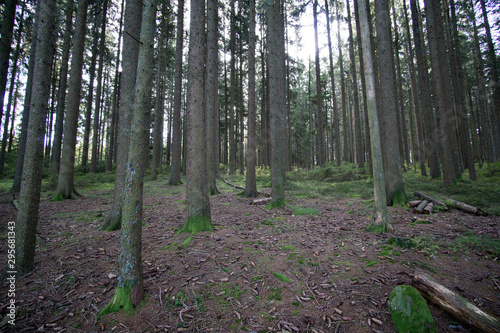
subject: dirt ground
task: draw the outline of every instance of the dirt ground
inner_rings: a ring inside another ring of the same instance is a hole
[[[260,205],[250,205],[251,199],[236,195],[240,191],[220,182],[221,194],[211,198],[212,216],[215,232],[197,234],[188,246],[179,246],[189,235],[175,235],[183,223],[185,186],[171,187],[164,182],[146,184],[144,203],[143,254],[144,287],[148,297],[135,315],[129,316],[122,313],[109,314],[99,318],[97,314],[112,298],[116,285],[120,232],[97,231],[112,203],[112,188],[82,189],[84,196],[74,200],[50,203],[48,193],[43,195],[38,226],[39,236],[34,271],[16,280],[15,300],[18,307],[14,327],[7,323],[7,282],[2,283],[0,310],[2,317],[0,332],[326,332],[395,332],[389,312],[388,299],[394,286],[411,283],[413,273],[426,273],[489,313],[500,316],[500,265],[498,254],[483,247],[471,247],[464,235],[488,236],[497,241],[500,236],[500,216],[479,217],[453,210],[419,217],[403,207],[389,208],[390,220],[394,229],[393,233],[376,234],[363,230],[370,222],[372,202],[359,199],[332,201],[313,199],[287,198],[289,206],[310,208],[307,215],[294,215],[291,208],[269,210]],[[4,268],[7,256],[7,221],[15,221],[15,209],[7,193],[0,196],[0,269]],[[469,328],[431,303],[430,307],[438,332],[470,332]],[[386,243],[392,238],[415,240],[411,249]],[[427,220],[429,224],[412,223],[417,218]]]

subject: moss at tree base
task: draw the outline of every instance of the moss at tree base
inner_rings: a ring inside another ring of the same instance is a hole
[[[271,201],[271,202],[265,207],[269,209],[278,208],[283,208],[286,206],[286,202],[285,198],[279,198],[281,199]]]
[[[116,223],[114,223],[106,228],[104,230],[109,232],[114,231],[122,229],[121,228],[122,219],[121,214],[120,214],[115,222]]]
[[[417,290],[410,286],[401,285],[396,287],[395,287],[391,294],[389,302],[391,302],[389,306],[392,319],[395,328],[398,333],[429,333],[436,332],[434,321],[426,302],[424,298],[419,294]]]
[[[208,216],[196,216],[192,217],[189,217],[184,225],[177,233],[178,234],[184,233],[185,232],[189,233],[193,236],[200,232],[207,231],[214,231],[213,224],[212,226],[211,218]]]
[[[111,313],[116,312],[121,310],[130,315],[134,313],[135,309],[132,303],[131,298],[131,293],[132,287],[117,287],[114,295],[111,301],[104,309],[99,312],[99,317]]]
[[[406,204],[407,200],[406,194],[401,190],[399,190],[399,189],[395,191],[392,200],[392,205],[395,206],[403,206]]]

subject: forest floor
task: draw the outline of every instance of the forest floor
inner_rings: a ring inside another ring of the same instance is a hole
[[[81,332],[395,332],[388,308],[388,298],[394,286],[411,283],[413,273],[424,272],[491,314],[500,316],[500,219],[498,215],[476,216],[456,210],[438,211],[430,215],[415,215],[406,207],[389,207],[389,216],[394,232],[377,234],[365,230],[371,219],[373,201],[369,197],[349,196],[341,198],[301,195],[300,189],[288,190],[287,208],[269,210],[264,206],[250,204],[252,199],[240,196],[241,191],[218,181],[221,194],[211,197],[212,220],[216,231],[197,234],[188,245],[181,245],[189,235],[175,233],[184,224],[185,186],[168,186],[164,174],[159,181],[146,181],[144,194],[143,259],[144,283],[147,298],[134,315],[116,313],[98,317],[98,312],[110,302],[116,286],[120,231],[106,232],[98,230],[112,204],[113,183],[104,183],[79,189],[83,196],[77,199],[57,202],[50,201],[51,190],[42,194],[38,226],[39,242],[37,246],[34,271],[16,279],[16,301],[18,306],[15,328],[7,323],[7,282],[2,283],[0,310],[2,317],[0,331]],[[16,211],[11,201],[12,194],[0,194],[0,256],[7,258],[6,222],[15,220]],[[469,332],[469,328],[434,305],[429,304],[438,332]],[[403,239],[399,246],[390,239]],[[0,270],[6,260],[1,259]]]

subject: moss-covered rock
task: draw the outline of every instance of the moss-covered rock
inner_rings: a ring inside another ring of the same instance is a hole
[[[389,306],[392,319],[395,328],[398,333],[427,333],[436,332],[434,321],[426,302],[424,298],[419,294],[417,290],[410,286],[402,285],[394,288],[391,294],[389,302]]]

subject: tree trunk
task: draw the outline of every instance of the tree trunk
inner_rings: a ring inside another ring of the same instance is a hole
[[[230,67],[230,97],[229,120],[229,174],[231,175],[235,173],[236,169],[236,153],[235,122],[236,96],[236,70],[235,66],[236,58],[236,33],[235,2],[237,0],[230,0],[230,13],[231,17],[230,30],[230,50],[231,54]]]
[[[190,33],[189,45],[188,66],[187,109],[187,127],[186,164],[186,221],[183,227],[179,232],[188,232],[192,235],[202,231],[213,231],[213,226],[211,220],[210,202],[207,179],[206,150],[205,95],[205,73],[204,61],[206,52],[205,47],[205,0],[191,0]]]
[[[93,126],[93,130],[92,149],[90,171],[92,174],[97,172],[98,153],[99,131],[101,108],[102,89],[103,81],[104,58],[105,52],[106,28],[107,20],[107,16],[108,0],[104,0],[103,3],[101,29],[100,43],[99,48],[99,59],[97,81],[97,85],[95,106]]]
[[[330,26],[330,15],[329,11],[328,0],[325,0],[326,17],[327,27],[328,46],[329,52],[329,71],[331,83],[332,96],[333,110],[332,108],[333,120],[333,131],[334,143],[332,142],[334,146],[334,160],[336,161],[336,165],[340,166],[341,162],[341,158],[340,131],[339,121],[338,106],[337,102],[335,82],[334,77],[334,67],[332,53],[332,48]]]
[[[255,92],[255,45],[256,43],[255,28],[256,23],[255,18],[256,14],[255,9],[255,0],[250,0],[250,15],[249,38],[248,61],[248,134],[246,156],[247,165],[246,176],[246,184],[244,194],[247,197],[257,197],[256,175],[255,173],[256,159],[256,115]]]
[[[26,84],[26,92],[24,98],[24,103],[18,149],[16,160],[16,166],[12,190],[14,192],[20,191],[23,169],[25,151],[28,129],[30,110],[34,69],[35,65],[36,41],[36,37],[38,29],[38,20],[35,20],[33,27],[33,34],[31,37],[31,47],[28,68],[28,72]],[[39,16],[40,6],[37,6],[36,16]]]
[[[419,84],[420,99],[422,112],[421,113],[423,120],[425,135],[426,152],[430,170],[430,176],[433,178],[437,178],[441,176],[441,170],[438,152],[438,143],[436,126],[430,102],[431,98],[429,88],[429,82],[427,64],[424,47],[423,40],[421,36],[421,32],[420,13],[418,9],[416,0],[410,0],[412,15],[412,23],[415,46],[415,50],[417,61]]]
[[[2,22],[0,38],[0,125],[3,120],[4,99],[8,75],[9,65],[9,61],[11,53],[11,48],[15,17],[17,2],[17,0],[6,0],[3,10]]]
[[[25,4],[23,3],[22,11],[16,38],[17,41],[12,63],[11,76],[9,91],[8,102],[5,117],[3,120],[4,124],[0,154],[0,175],[3,174],[5,160],[5,156],[7,148],[7,142],[9,134],[9,127],[11,115],[11,109],[13,114],[16,111],[12,109],[12,105],[14,96],[14,92],[16,89],[16,82],[18,82],[18,63],[19,57],[21,50],[21,45],[23,26],[24,22]],[[12,115],[12,124],[15,120]]]
[[[177,185],[182,184],[181,179],[181,144],[182,140],[181,125],[182,88],[182,73],[184,29],[184,0],[179,0],[178,3],[177,22],[176,43],[174,88],[174,101],[173,120],[172,143],[172,156],[170,172],[169,185]]]
[[[322,165],[326,162],[325,143],[323,109],[322,87],[321,80],[321,74],[319,52],[317,12],[318,0],[314,0],[313,5],[314,30],[315,46],[315,62],[316,84],[316,115],[317,137],[317,164]]]
[[[285,183],[284,172],[286,157],[286,139],[283,134],[286,128],[285,99],[285,57],[284,38],[283,15],[283,3],[279,0],[275,0],[268,4],[267,10],[269,66],[269,88],[271,147],[271,163],[272,205],[275,207],[284,207],[286,203],[285,200]]]
[[[81,0],[78,4],[77,17],[76,17],[73,47],[68,92],[68,97],[66,119],[64,123],[64,135],[60,169],[55,199],[59,200],[73,198],[79,195],[74,186],[74,170],[76,147],[76,142],[78,121],[80,102],[82,75],[84,44],[85,38],[88,0]]]
[[[133,117],[131,127],[130,141],[124,188],[123,215],[122,229],[120,236],[120,252],[118,272],[118,284],[112,301],[101,311],[101,315],[107,313],[117,311],[122,309],[131,313],[142,301],[144,297],[142,261],[141,253],[142,243],[141,239],[142,229],[143,195],[144,174],[148,163],[148,149],[143,149],[148,146],[151,102],[151,89],[153,78],[154,39],[156,22],[157,0],[145,0],[141,26],[139,56],[138,54],[135,100],[133,106]]]
[[[373,71],[373,65],[371,39],[368,16],[369,7],[367,5],[368,0],[359,0],[358,5],[360,20],[361,39],[364,52],[363,53],[366,84],[367,92],[368,114],[370,126],[370,136],[371,152],[373,169],[374,189],[374,209],[373,223],[376,228],[384,231],[388,231],[392,230],[387,214],[387,206],[385,190],[385,175],[381,147],[380,130],[378,122],[377,102],[375,96],[375,77]]]
[[[42,0],[38,3],[39,9],[37,18],[38,24],[38,31],[36,37],[38,41],[35,56],[36,61],[33,76],[33,80],[31,104],[31,110],[25,154],[24,169],[19,200],[19,207],[15,227],[15,266],[8,266],[9,270],[22,274],[32,270],[34,265],[34,261],[36,241],[36,235],[42,178],[43,150],[43,140],[45,133],[45,123],[48,107],[47,103],[50,93],[50,83],[55,43],[55,28],[56,0]]]
[[[449,87],[444,89],[444,82],[448,82],[447,75],[447,67],[441,70],[442,62],[446,60],[446,54],[443,55],[445,59],[441,59],[442,51],[438,51],[440,47],[439,43],[444,43],[443,36],[438,35],[444,32],[439,27],[435,19],[437,15],[434,11],[440,4],[434,2],[439,0],[425,0],[426,21],[428,33],[430,57],[431,58],[434,93],[434,99],[436,106],[436,112],[440,159],[443,170],[443,182],[444,186],[450,186],[456,181],[456,172],[449,142],[448,129],[454,118],[448,119],[450,108],[448,97]]]
[[[348,143],[347,120],[347,104],[346,106],[347,101],[345,87],[344,69],[343,62],[342,45],[341,36],[340,21],[341,21],[339,13],[339,6],[337,1],[336,13],[337,15],[337,26],[338,30],[337,34],[338,40],[339,58],[340,76],[341,95],[342,115],[342,135],[343,140],[342,144],[343,148],[343,160],[346,161],[348,160]]]
[[[361,122],[359,104],[359,93],[358,89],[357,76],[356,63],[354,51],[354,38],[351,20],[350,7],[349,0],[347,0],[348,21],[349,29],[349,43],[350,65],[350,70],[353,98],[353,109],[354,131],[352,132],[355,144],[355,151],[356,161],[359,168],[364,168],[364,161],[362,143]]]
[[[131,128],[131,124],[133,117],[133,111],[135,96],[135,88],[139,47],[139,40],[142,17],[142,2],[135,0],[126,0],[125,10],[124,25],[122,60],[122,72],[120,82],[120,99],[118,115],[119,123],[117,137],[119,140],[117,148],[117,163],[115,175],[115,184],[113,202],[109,215],[101,227],[101,230],[115,230],[120,228],[122,217],[122,210],[125,187],[125,175],[128,158]]]
[[[71,45],[72,23],[74,8],[74,0],[69,0],[67,5],[66,14],[66,18],[61,61],[60,77],[58,93],[58,97],[55,128],[54,138],[51,161],[51,173],[58,176],[60,166],[62,138],[63,134],[63,124],[65,111],[67,90],[68,67]]]
[[[219,162],[217,157],[218,145],[217,137],[219,114],[219,102],[218,88],[219,84],[218,75],[219,66],[218,53],[218,2],[215,0],[207,0],[207,46],[206,79],[206,133],[207,169],[208,187],[209,195],[213,195],[219,193],[216,183],[217,173],[217,166]]]
[[[385,175],[387,204],[399,203],[403,200],[405,195],[400,154],[398,132],[393,129],[397,129],[397,119],[396,88],[392,45],[391,40],[391,32],[388,0],[375,1],[378,55],[380,71],[381,101],[383,101],[383,110],[378,110],[380,125],[381,144],[384,148],[382,151]]]

